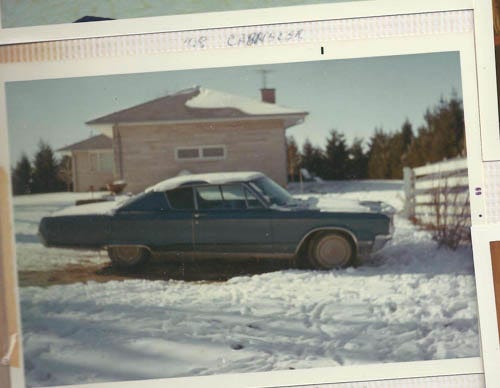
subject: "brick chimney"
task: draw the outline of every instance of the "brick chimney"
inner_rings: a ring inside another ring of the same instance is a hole
[[[272,103],[274,104],[276,101],[275,89],[273,88],[264,88],[260,89],[261,93],[261,97],[263,102]]]

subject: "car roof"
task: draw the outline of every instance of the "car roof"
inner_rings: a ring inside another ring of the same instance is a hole
[[[247,171],[243,172],[225,172],[217,173],[195,174],[185,175],[179,176],[162,181],[144,190],[147,192],[155,191],[156,192],[161,191],[161,192],[192,184],[222,184],[248,181],[265,176],[263,173],[252,171]]]

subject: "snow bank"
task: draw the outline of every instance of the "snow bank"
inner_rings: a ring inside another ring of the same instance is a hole
[[[51,215],[56,216],[81,215],[97,214],[98,215],[111,215],[115,209],[119,207],[122,202],[128,198],[121,198],[116,200],[86,204],[76,206],[72,206],[56,211]]]
[[[13,199],[14,206],[30,206],[34,207],[49,206],[62,207],[74,205],[77,200],[84,200],[101,198],[101,197],[110,193],[107,192],[59,192],[55,193],[37,194],[15,196]]]
[[[62,249],[53,249],[45,248],[40,242],[38,236],[38,226],[41,218],[48,215],[74,205],[76,200],[93,199],[98,198],[106,193],[52,193],[48,194],[26,195],[13,197],[14,209],[14,225],[16,237],[16,252],[17,266],[18,270],[48,270],[52,268],[63,267],[68,264],[94,264],[108,262],[107,256],[100,256],[99,253],[88,251],[77,251]]]

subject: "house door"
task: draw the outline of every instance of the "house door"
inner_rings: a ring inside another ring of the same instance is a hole
[[[262,205],[243,185],[239,184],[234,184],[207,186],[203,186],[195,188],[195,198],[197,205],[197,211],[193,214],[195,252],[205,254],[257,254],[267,252],[272,252],[271,211]]]

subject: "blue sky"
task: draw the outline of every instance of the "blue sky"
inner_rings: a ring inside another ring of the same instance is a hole
[[[94,118],[196,85],[221,91],[259,99],[262,80],[260,69],[270,70],[267,86],[276,88],[277,104],[310,112],[303,124],[288,129],[287,133],[294,136],[300,145],[308,137],[315,145],[323,145],[330,130],[335,129],[344,132],[349,142],[358,137],[368,140],[376,127],[389,131],[397,130],[407,117],[415,128],[422,124],[426,109],[435,105],[441,97],[449,97],[454,90],[461,97],[460,65],[458,52],[440,53],[282,64],[135,74],[29,81],[11,82],[6,85],[10,155],[13,165],[24,150],[31,157],[36,149],[38,141],[42,139],[57,148],[82,140],[94,133],[84,123]]]

